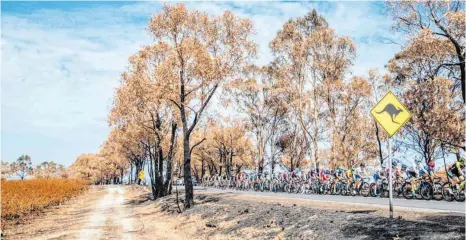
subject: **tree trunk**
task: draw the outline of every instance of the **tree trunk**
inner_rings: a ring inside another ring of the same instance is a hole
[[[151,189],[154,200],[155,199],[157,198],[156,180],[155,170],[154,168],[154,164],[155,160],[154,157],[150,151],[150,148],[148,148],[149,150],[149,167],[148,167],[151,184]]]
[[[205,161],[206,160],[202,159],[201,166],[201,181],[205,180],[204,179],[205,173]]]
[[[123,184],[124,170],[122,167],[120,170],[120,184]]]
[[[185,196],[185,200],[184,205],[186,209],[191,207],[194,206],[193,186],[191,174],[191,162],[190,147],[189,138],[190,137],[185,134],[184,135],[183,143],[184,147],[183,151],[184,159],[184,172]]]
[[[216,169],[215,166],[211,165],[208,165],[209,173],[210,177],[211,177],[216,173]]]
[[[270,143],[271,155],[271,177],[273,177],[275,169],[276,162],[275,157],[275,141],[273,140],[274,138],[272,137],[272,139],[270,142],[271,144]],[[274,135],[276,134],[273,134],[271,135],[273,136]]]
[[[314,79],[313,93],[314,101],[314,116],[313,120],[314,130],[313,142],[314,156],[314,166],[312,167],[316,168],[316,165],[319,160],[318,151],[318,109],[318,105],[316,91],[316,80]]]
[[[137,163],[140,161],[136,162],[134,177],[135,181],[136,180],[140,177],[138,175],[140,170],[141,170],[140,166],[139,165],[141,164]]]
[[[130,166],[130,172],[128,178],[129,176],[129,184],[132,184],[133,182],[132,176],[133,172],[133,164],[131,161]]]
[[[461,80],[461,90],[462,94],[463,102],[466,103],[466,92],[465,94],[466,88],[465,78],[466,72],[465,67],[465,58],[463,57],[459,57],[460,62]]]
[[[158,145],[158,164],[157,179],[158,197],[162,197],[164,192],[165,192],[164,188],[163,177],[163,151],[160,145]]]
[[[233,160],[233,151],[231,151],[230,154],[230,159],[228,161],[226,170],[228,172],[226,173],[227,177],[231,177],[231,167]]]
[[[166,179],[164,184],[164,188],[166,192],[164,194],[166,195],[171,194],[172,173],[172,169],[173,155],[175,141],[176,135],[176,130],[177,126],[176,122],[173,122],[172,125],[171,138],[170,143],[170,147],[167,159],[167,168]]]

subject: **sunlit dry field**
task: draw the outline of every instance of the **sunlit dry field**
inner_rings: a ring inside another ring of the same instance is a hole
[[[71,198],[80,194],[88,189],[88,184],[85,180],[71,179],[38,179],[34,180],[14,181],[1,181],[1,206],[2,230],[8,220],[17,220],[38,213],[46,207],[58,205]]]

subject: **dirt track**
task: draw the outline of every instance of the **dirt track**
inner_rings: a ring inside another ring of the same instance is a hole
[[[396,211],[395,220],[388,219],[386,208],[370,206],[289,199],[270,197],[241,195],[229,193],[220,193],[196,192],[195,207],[179,214],[174,195],[154,201],[150,199],[150,193],[148,187],[106,186],[104,187],[92,187],[89,192],[60,207],[47,210],[44,214],[21,225],[10,226],[5,232],[8,239],[164,239],[313,239],[464,239],[465,225],[465,217],[461,214],[438,212],[408,212]]]

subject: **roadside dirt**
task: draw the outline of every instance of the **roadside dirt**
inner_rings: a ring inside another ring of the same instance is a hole
[[[72,237],[74,231],[78,231],[83,223],[87,220],[88,215],[92,212],[94,203],[103,196],[107,191],[104,187],[98,186],[92,186],[88,192],[73,199],[59,206],[52,207],[45,210],[37,215],[27,220],[20,223],[14,222],[8,222],[4,230],[5,239],[45,239],[49,238],[54,239],[66,239]],[[53,233],[59,233],[55,236]]]
[[[174,195],[154,201],[149,200],[150,194],[147,188],[145,194],[141,194],[141,188],[133,188],[129,190],[133,195],[133,211],[140,215],[140,219],[146,226],[144,231],[138,233],[140,237],[151,235],[158,239],[323,239],[410,239],[464,239],[465,233],[465,216],[460,214],[418,211],[397,211],[394,221],[389,219],[387,209],[375,206],[332,203],[313,201],[242,195],[227,193],[217,193],[197,192],[195,196],[195,207],[179,214]],[[184,196],[180,195],[181,202]]]
[[[406,211],[402,210],[396,211],[395,220],[387,218],[387,209],[381,207],[362,205],[332,203],[294,199],[254,196],[240,194],[224,193],[195,192],[195,207],[179,213],[174,194],[157,200],[150,200],[150,188],[139,186],[92,186],[88,192],[61,206],[49,209],[41,215],[22,224],[9,226],[6,231],[6,239],[136,239],[147,240],[224,239],[381,239],[465,239],[465,216],[460,214],[433,212]],[[181,208],[183,196],[181,193],[179,197]]]
[[[100,239],[131,239],[133,228],[133,219],[130,205],[126,205],[125,193],[126,187],[120,186],[91,186],[88,192],[69,201],[61,206],[50,208],[41,213],[37,216],[19,224],[8,224],[4,232],[6,239]]]

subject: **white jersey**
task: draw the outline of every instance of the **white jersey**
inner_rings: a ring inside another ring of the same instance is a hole
[[[365,168],[364,171],[361,167],[357,167],[354,171],[354,174],[362,177],[366,177],[367,175]]]

